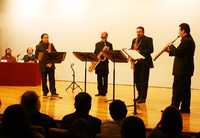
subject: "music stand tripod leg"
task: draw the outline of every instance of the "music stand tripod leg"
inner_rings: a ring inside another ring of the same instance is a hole
[[[134,113],[133,111],[134,115],[135,115],[139,114],[137,113],[137,109],[136,96],[135,83],[135,73],[134,75],[135,69],[135,64],[133,64],[133,73],[132,71],[133,75],[133,105],[126,105],[128,106],[126,107],[132,107],[133,106],[134,108]],[[133,60],[133,62],[134,62],[134,61]]]
[[[134,104],[134,115],[138,114],[137,113],[137,109],[136,100],[135,85],[135,73],[134,75],[135,69],[135,64],[133,64],[133,90],[134,100],[133,98]]]
[[[75,78],[75,72],[71,75],[73,76],[73,80],[69,86],[65,89],[66,91],[70,88],[71,88],[73,93],[75,92],[73,91],[77,88],[79,88],[82,92],[82,88],[76,83]]]
[[[68,91],[69,87],[70,89],[71,87],[73,84],[73,83],[72,81],[67,88],[66,87],[65,91]]]

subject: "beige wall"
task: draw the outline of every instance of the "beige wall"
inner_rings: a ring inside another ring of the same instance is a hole
[[[0,34],[0,41],[1,50],[0,54],[2,54],[2,49],[9,47],[13,48],[14,56],[19,53],[24,54],[26,48],[30,46],[34,47],[39,42],[41,33],[46,32],[50,34],[50,39],[55,45],[58,51],[67,51],[68,53],[66,59],[62,64],[57,66],[56,75],[56,79],[61,80],[72,80],[71,73],[70,64],[75,62],[75,67],[77,74],[77,80],[83,81],[84,77],[84,64],[77,60],[71,53],[73,51],[93,51],[95,43],[99,40],[99,33],[106,30],[109,34],[109,40],[113,43],[114,49],[121,49],[125,47],[130,47],[132,39],[135,35],[135,28],[139,25],[145,26],[146,31],[146,35],[153,37],[155,50],[152,56],[155,56],[166,44],[177,36],[178,29],[178,25],[183,22],[186,22],[190,24],[192,34],[196,43],[195,64],[195,72],[192,83],[192,88],[200,88],[199,82],[200,78],[200,61],[199,57],[200,53],[199,47],[200,29],[200,8],[199,10],[200,0],[7,0],[7,4],[4,4],[6,8],[2,14],[5,17],[2,23],[1,19]],[[155,62],[155,68],[151,70],[150,81],[151,86],[171,87],[173,78],[171,74],[172,68],[173,58],[169,58],[166,53]],[[132,74],[129,64],[120,64],[116,66],[116,82],[122,84],[131,84],[132,80]],[[95,82],[96,78],[95,74],[88,73],[88,81]],[[110,63],[110,75],[109,82],[112,83],[112,63]]]

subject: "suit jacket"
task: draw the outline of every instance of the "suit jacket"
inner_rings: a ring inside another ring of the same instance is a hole
[[[149,68],[153,68],[153,63],[151,55],[151,52],[152,54],[154,49],[153,46],[153,39],[149,37],[145,36],[144,36],[141,38],[141,42],[138,49],[138,52],[145,57],[145,59],[138,62],[141,64],[144,64],[144,66]],[[134,44],[136,40],[136,39],[137,38],[133,39],[131,49],[133,49]]]
[[[176,76],[192,76],[194,71],[194,59],[195,43],[193,39],[190,35],[186,35],[188,36],[183,37],[181,41],[181,42],[177,48],[172,45],[171,47],[170,45],[170,50],[169,55],[171,56],[175,56],[173,67],[173,75]]]
[[[36,46],[35,57],[37,60],[38,58],[39,52],[46,53],[47,53],[48,46],[49,44],[40,43]],[[51,69],[55,69],[55,67],[54,63],[53,63],[50,61],[41,62],[40,60],[39,64],[41,73],[42,72],[45,72],[48,68],[45,66],[49,63],[51,63],[52,64]],[[56,52],[56,50],[53,44],[51,44],[51,52]]]
[[[23,58],[24,62],[34,61],[35,63],[35,55],[30,56],[26,55],[25,54]]]
[[[109,72],[108,64],[109,62],[107,58],[105,61],[102,61],[96,66],[95,71],[96,74],[108,74]],[[95,46],[95,51],[94,52],[97,56],[99,54],[106,44],[107,47],[108,46],[110,51],[114,50],[113,49],[112,44],[110,42],[106,41],[105,43],[102,41],[98,42],[97,42]]]

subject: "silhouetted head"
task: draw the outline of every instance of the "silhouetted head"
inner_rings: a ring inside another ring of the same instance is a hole
[[[109,106],[109,108],[110,114],[113,119],[113,120],[118,121],[122,120],[126,117],[127,113],[127,109],[125,103],[123,101],[119,100],[115,100],[111,102]]]
[[[89,94],[85,92],[83,92],[79,93],[79,94],[75,96],[75,105],[74,103],[76,110],[76,112],[87,114],[88,114],[91,108],[91,101],[92,99],[90,95]]]
[[[182,132],[183,126],[182,117],[179,111],[176,107],[172,106],[167,107],[164,111],[163,111],[161,119],[157,126],[159,128],[164,132],[168,133],[172,133],[179,134]]]
[[[21,99],[21,103],[24,108],[28,111],[32,112],[36,112],[40,110],[40,105],[39,96],[35,93],[37,92],[31,91],[27,91],[22,95]]]
[[[145,126],[142,120],[142,119],[139,118],[135,116],[130,116],[126,118],[123,123],[122,126],[121,132],[122,138],[146,138],[146,133]]]
[[[29,135],[31,132],[31,126],[30,121],[29,121],[26,113],[24,109],[21,105],[17,104],[9,106],[8,106],[4,112],[3,115],[2,121],[2,125],[5,130],[9,135],[18,136]]]

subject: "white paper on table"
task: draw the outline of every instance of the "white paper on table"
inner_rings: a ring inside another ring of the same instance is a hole
[[[2,62],[6,63],[8,61],[5,59],[1,59],[0,62]]]

